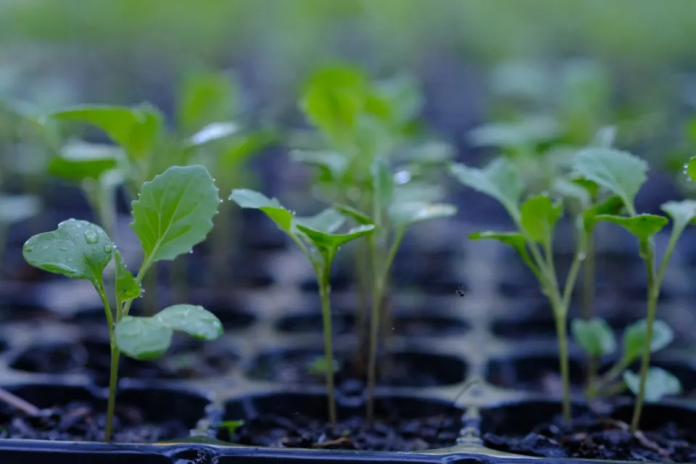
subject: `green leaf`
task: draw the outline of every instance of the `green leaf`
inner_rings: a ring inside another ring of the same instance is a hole
[[[685,168],[685,174],[687,174],[691,181],[695,181],[696,179],[696,157],[692,157],[686,165]]]
[[[246,422],[242,420],[229,420],[221,422],[218,428],[226,430],[230,437],[233,436],[237,429],[241,428]]]
[[[416,223],[422,222],[434,219],[454,216],[457,212],[457,208],[453,205],[449,204],[439,203],[413,202],[402,202],[398,201],[390,205],[388,212],[389,217],[394,227],[406,227]]]
[[[586,232],[591,233],[595,226],[597,221],[597,217],[607,215],[615,216],[619,214],[624,207],[623,200],[618,195],[613,195],[585,210],[582,214],[583,222]]]
[[[372,184],[376,201],[384,208],[391,204],[394,196],[394,183],[392,175],[385,160],[381,157],[377,157],[371,166]]]
[[[274,221],[279,228],[287,233],[291,233],[294,215],[280,204],[276,198],[270,199],[261,193],[247,189],[234,189],[229,198],[243,208],[258,209],[265,213],[268,217]]]
[[[212,313],[202,307],[188,304],[178,304],[164,309],[153,317],[163,325],[175,331],[183,332],[197,339],[209,341],[219,338],[223,333],[223,326],[219,319]]]
[[[142,288],[140,284],[126,267],[121,255],[119,251],[115,251],[114,255],[116,268],[116,293],[118,301],[121,303],[138,298],[142,293]]]
[[[621,197],[629,211],[633,211],[635,196],[647,179],[648,166],[645,161],[629,153],[609,148],[594,147],[580,151],[576,156],[574,162],[574,169],[587,179],[592,181],[609,190],[613,193]]]
[[[315,247],[323,252],[328,252],[331,254],[344,244],[373,232],[376,227],[373,225],[361,225],[351,229],[346,234],[334,234],[322,232],[316,230],[297,223],[297,228],[310,240]]]
[[[411,76],[401,75],[395,77],[377,82],[375,88],[377,93],[388,105],[391,120],[396,124],[402,125],[407,123],[417,117],[424,103],[417,80]]]
[[[498,158],[482,169],[471,168],[461,164],[454,164],[450,165],[450,171],[457,179],[462,184],[496,199],[506,208],[513,218],[519,218],[519,204],[520,198],[524,189],[524,185],[513,164],[504,158]]]
[[[590,193],[586,189],[569,179],[560,177],[555,179],[552,184],[552,190],[565,199],[572,199],[578,202],[583,210],[584,209],[588,208],[592,201]]]
[[[513,248],[521,255],[526,262],[531,262],[531,260],[526,245],[525,237],[519,232],[501,232],[486,231],[482,232],[477,232],[469,235],[469,240],[496,240]]]
[[[54,176],[68,181],[79,182],[88,179],[98,179],[103,173],[117,168],[119,159],[123,156],[123,151],[116,147],[108,145],[93,144],[81,142],[76,142],[67,145],[62,148],[59,156],[55,156],[49,161],[48,168],[48,172]]]
[[[365,225],[370,225],[374,224],[373,220],[368,216],[362,213],[356,209],[346,205],[336,204],[335,203],[334,208],[343,214],[352,217],[358,224]]]
[[[696,201],[692,200],[684,200],[682,201],[676,201],[668,202],[662,205],[661,209],[671,217],[674,222],[674,227],[679,230],[683,230],[689,223],[693,222],[696,217]]]
[[[651,367],[648,371],[646,379],[645,392],[645,402],[657,402],[666,396],[682,394],[682,387],[679,379],[670,373],[663,369],[658,367]],[[623,379],[626,385],[634,395],[638,395],[640,388],[640,375],[629,370],[623,371]]]
[[[189,134],[196,128],[235,116],[239,92],[235,81],[221,72],[195,72],[185,78],[179,90],[178,103],[176,111],[177,125]]]
[[[313,74],[306,85],[300,103],[300,108],[311,122],[334,141],[340,145],[344,145],[355,132],[359,116],[365,108],[368,91],[366,77],[359,68],[347,65],[340,65],[321,69]]]
[[[325,356],[321,356],[316,358],[308,365],[307,369],[310,375],[326,375],[329,370],[328,362]],[[331,370],[335,373],[341,368],[337,360],[333,359],[332,368]]]
[[[658,232],[669,222],[667,218],[662,216],[647,214],[642,214],[630,217],[600,214],[594,217],[598,221],[602,221],[611,222],[619,225],[636,237],[642,242],[653,236]]]
[[[241,135],[236,135],[227,147],[222,150],[219,156],[219,164],[221,169],[239,169],[238,166],[276,141],[278,137],[275,131],[268,129],[263,129]]]
[[[603,320],[598,318],[594,318],[589,320],[579,319],[572,320],[571,330],[576,341],[583,349],[588,354],[593,357],[599,357],[611,354],[615,352],[617,344],[614,334],[609,325]]]
[[[342,155],[338,153],[330,151],[319,151],[293,150],[290,155],[292,161],[312,165],[318,166],[327,170],[333,179],[341,179],[345,173],[348,166],[348,160]]]
[[[187,148],[199,147],[231,136],[235,134],[239,131],[239,127],[235,124],[231,122],[215,122],[204,127],[193,135],[190,138],[187,143]]]
[[[295,225],[311,229],[315,231],[327,234],[332,234],[340,228],[345,221],[346,217],[334,208],[328,208],[313,216],[305,217],[295,217],[294,220]]]
[[[99,105],[74,107],[61,110],[50,114],[49,117],[59,120],[69,120],[86,122],[98,127],[103,131],[116,143],[125,149],[131,159],[141,159],[148,155],[154,148],[158,140],[163,123],[163,116],[158,110],[150,105],[145,104],[133,108],[116,106],[105,106]]]
[[[562,204],[554,204],[548,196],[544,195],[532,196],[524,202],[521,207],[521,226],[533,241],[543,244],[551,244],[553,237],[553,232],[556,224],[561,217],[562,213]]]
[[[102,273],[112,258],[114,246],[111,240],[100,227],[86,221],[70,219],[59,224],[57,230],[36,235],[30,238],[23,246],[23,254],[25,259],[30,265],[49,272],[63,275],[70,278],[85,279],[90,281],[97,287],[102,287]]]
[[[644,347],[647,342],[647,321],[643,319],[627,327],[624,332],[623,337],[623,357],[631,361],[641,356],[643,352]],[[660,320],[655,320],[653,326],[653,332],[650,346],[653,353],[661,350],[668,346],[673,340],[673,331],[666,323]]]
[[[545,117],[530,117],[518,122],[506,123],[492,123],[476,128],[469,133],[469,138],[474,145],[479,146],[493,146],[505,148],[516,148],[548,141],[556,137],[560,134],[560,126],[555,120]]]
[[[6,195],[0,194],[0,224],[9,224],[25,220],[35,215],[39,212],[41,205],[38,197],[31,195]]]
[[[170,346],[173,333],[171,329],[163,325],[157,320],[151,317],[142,317],[126,316],[115,326],[115,338],[117,346],[122,353],[132,358],[140,360],[148,360],[157,358],[164,354]]]
[[[140,239],[145,255],[145,262],[154,262],[164,260],[172,260],[181,254],[189,252],[195,245],[203,241],[213,226],[212,218],[216,215],[219,202],[218,190],[208,171],[203,166],[173,166],[150,181],[143,184],[139,199],[133,202],[132,207],[133,222],[130,226]]]

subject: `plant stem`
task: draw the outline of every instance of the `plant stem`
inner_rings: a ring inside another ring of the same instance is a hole
[[[643,352],[641,365],[639,390],[637,396],[631,426],[631,432],[635,433],[638,429],[640,422],[645,393],[646,381],[650,363],[651,345],[658,295],[659,297],[659,286],[657,282],[654,265],[654,247],[652,243],[648,243],[647,248],[647,253],[645,257],[645,263],[648,274],[648,300],[647,319],[646,338]]]
[[[587,238],[586,257],[583,266],[583,300],[582,317],[586,320],[593,318],[594,310],[595,286],[595,259],[594,240],[590,234]]]
[[[375,281],[372,303],[372,308],[370,328],[370,347],[368,369],[368,401],[366,418],[368,422],[372,422],[374,415],[374,389],[376,381],[376,365],[378,344],[379,326],[382,302],[388,275],[394,259],[405,233],[405,228],[401,227],[397,232],[381,270],[379,268],[379,261],[373,252],[373,274]],[[369,241],[374,246],[375,242],[372,236]]]
[[[107,295],[102,281],[100,282],[97,289],[105,311],[109,331],[111,355],[111,361],[109,385],[109,393],[107,409],[107,415],[104,436],[104,441],[108,443],[111,439],[113,427],[113,420],[117,387],[118,375],[118,368],[120,353],[116,345],[114,327],[113,315]]]
[[[561,375],[563,387],[563,417],[566,422],[570,421],[571,416],[570,405],[570,386],[569,365],[568,352],[567,329],[567,316],[555,310],[555,318],[558,341],[559,353],[559,359]]]
[[[324,339],[324,346],[327,369],[326,374],[326,382],[328,399],[329,417],[332,426],[335,427],[337,422],[337,418],[335,402],[335,395],[333,361],[332,330],[332,325],[330,303],[330,285],[329,281],[330,271],[330,261],[328,261],[322,267],[316,266],[315,271],[317,275],[321,299]]]

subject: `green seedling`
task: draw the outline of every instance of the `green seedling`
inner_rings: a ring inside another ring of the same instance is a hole
[[[667,267],[680,237],[686,228],[696,217],[696,202],[689,200],[678,202],[669,202],[662,205],[662,209],[672,220],[672,230],[668,244],[657,269],[654,236],[670,222],[667,217],[649,214],[638,214],[634,204],[634,198],[647,179],[648,166],[646,162],[629,153],[609,148],[598,147],[584,150],[577,154],[574,164],[574,168],[578,174],[610,191],[621,199],[627,215],[599,214],[594,218],[598,221],[605,221],[619,225],[638,239],[639,254],[644,261],[648,275],[647,290],[647,327],[641,362],[639,389],[630,429],[635,432],[639,427],[642,408],[646,393],[657,303]]]
[[[225,430],[228,434],[231,439],[234,436],[235,432],[245,424],[245,421],[241,420],[230,420],[226,421],[223,421],[217,428]]]
[[[606,397],[620,392],[627,388],[637,396],[640,391],[640,377],[628,369],[632,364],[640,358],[647,341],[647,321],[643,319],[629,326],[624,330],[621,356],[606,372],[588,382],[585,394],[589,401],[599,397]],[[617,345],[615,334],[603,319],[594,318],[589,320],[577,319],[572,322],[571,329],[574,339],[596,363],[602,357],[616,355]],[[645,390],[646,401],[652,402],[660,400],[663,396],[681,393],[681,386],[678,379],[663,369],[652,367],[648,372]],[[655,320],[653,324],[653,334],[649,345],[652,353],[662,350],[670,344],[673,339],[673,332],[664,321]]]
[[[334,359],[332,365],[332,369],[330,369],[326,357],[321,356],[308,363],[307,369],[310,375],[319,376],[325,376],[330,370],[334,374],[339,371],[340,367],[338,361]]]
[[[520,203],[525,186],[513,164],[505,158],[498,158],[482,169],[471,168],[460,164],[451,164],[450,171],[458,181],[467,186],[495,198],[506,210],[512,219],[517,230],[510,232],[496,232],[490,231],[474,233],[469,238],[474,240],[491,239],[497,240],[514,248],[537,278],[542,292],[549,300],[554,314],[558,339],[560,369],[563,386],[563,415],[566,420],[570,420],[570,391],[567,330],[567,317],[572,293],[584,255],[586,243],[584,232],[578,244],[574,259],[564,285],[560,286],[555,267],[553,256],[553,240],[555,227],[563,212],[562,204],[553,200],[546,194],[534,195]]]
[[[364,236],[370,236],[375,228],[374,224],[362,224],[343,233],[337,233],[347,218],[337,210],[332,208],[327,209],[314,216],[308,217],[299,217],[281,205],[277,198],[270,199],[258,192],[246,189],[235,189],[229,198],[243,208],[258,209],[268,216],[271,220],[297,244],[312,265],[316,276],[321,300],[325,351],[324,355],[326,366],[334,366],[333,354],[330,299],[330,280],[331,266],[338,250],[347,243]],[[333,372],[326,370],[326,378],[329,412],[329,418],[332,424],[336,424],[337,419],[336,414]]]
[[[183,332],[202,340],[214,340],[222,335],[222,325],[214,315],[200,306],[184,305],[171,306],[150,317],[136,317],[128,314],[133,300],[141,296],[143,278],[156,262],[170,260],[182,254],[191,252],[193,246],[203,241],[212,228],[212,221],[219,203],[218,190],[206,169],[201,166],[180,167],[174,166],[143,185],[139,198],[132,203],[132,229],[140,240],[144,254],[144,260],[136,276],[131,274],[112,240],[101,227],[88,222],[72,219],[60,223],[56,230],[34,236],[24,244],[23,253],[27,262],[37,268],[71,278],[89,280],[97,291],[104,308],[111,341],[111,364],[105,441],[111,440],[120,353],[136,359],[152,359],[163,355],[169,347],[174,331]],[[115,268],[115,306],[113,310],[105,289],[104,270],[113,261]]]

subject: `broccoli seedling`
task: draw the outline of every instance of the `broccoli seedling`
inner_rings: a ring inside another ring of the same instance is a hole
[[[142,280],[155,262],[173,259],[182,254],[190,252],[195,245],[203,241],[212,228],[212,221],[219,204],[218,190],[207,170],[201,166],[180,167],[175,165],[143,185],[139,198],[132,203],[132,229],[140,240],[144,254],[144,260],[136,276],[128,271],[119,252],[111,239],[101,227],[86,221],[70,219],[59,224],[57,230],[32,236],[23,246],[23,254],[26,261],[34,267],[71,278],[89,280],[99,295],[105,311],[111,344],[111,363],[105,441],[111,441],[120,352],[135,359],[152,359],[163,355],[169,347],[174,331],[183,332],[201,340],[213,340],[222,336],[222,324],[213,314],[199,306],[183,304],[168,307],[151,317],[137,317],[129,315],[132,302],[142,294]],[[105,268],[113,261],[116,267],[115,284],[115,311],[111,306],[105,287],[103,275]]]
[[[344,233],[337,233],[346,220],[345,216],[334,208],[330,208],[310,217],[299,217],[281,205],[277,198],[270,199],[258,192],[246,189],[234,189],[229,198],[243,208],[258,209],[264,213],[297,244],[312,265],[316,276],[321,300],[324,340],[324,355],[326,366],[334,366],[333,355],[330,298],[330,276],[332,264],[338,250],[345,244],[363,236],[370,236],[375,228],[375,224],[363,224]],[[329,419],[333,425],[337,422],[335,402],[334,381],[333,371],[326,369],[326,381],[329,411]]]
[[[600,397],[610,396],[620,392],[627,388],[637,396],[640,391],[640,377],[628,369],[630,365],[641,357],[643,349],[647,342],[647,321],[643,319],[627,327],[623,334],[623,349],[620,357],[605,373],[589,382],[585,390],[586,397],[590,400]],[[617,344],[614,333],[604,319],[594,318],[589,320],[579,319],[573,320],[571,327],[574,339],[593,360],[598,361],[601,357],[614,355],[617,349]],[[666,395],[681,393],[681,386],[678,379],[663,369],[652,367],[648,372],[645,390],[646,401],[657,401]],[[662,350],[670,344],[673,339],[673,333],[669,326],[663,321],[655,320],[653,324],[653,334],[649,345],[652,353]]]
[[[647,311],[646,322],[647,326],[642,356],[639,387],[631,427],[634,432],[638,429],[649,376],[651,350],[657,305],[664,276],[678,240],[686,228],[696,217],[696,201],[686,200],[679,202],[669,202],[662,205],[662,210],[672,218],[672,230],[667,247],[657,269],[654,242],[654,237],[669,221],[667,217],[649,214],[638,214],[634,204],[634,198],[647,179],[648,163],[629,153],[605,147],[598,147],[584,150],[577,154],[574,163],[574,170],[587,179],[607,189],[620,198],[628,215],[602,214],[596,216],[595,220],[616,223],[638,239],[639,253],[645,264],[647,272]]]

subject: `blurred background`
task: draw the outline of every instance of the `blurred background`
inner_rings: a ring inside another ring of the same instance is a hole
[[[132,105],[147,102],[162,110],[170,127],[181,126],[180,104],[190,77],[217,71],[234,82],[234,89],[221,94],[247,135],[271,129],[273,137],[237,139],[234,149],[251,163],[259,189],[298,210],[306,209],[308,173],[288,161],[288,151],[297,144],[307,124],[297,105],[305,82],[315,69],[340,62],[361,66],[372,80],[404,76],[416,82],[418,116],[432,138],[450,146],[453,158],[474,166],[483,164],[510,140],[538,144],[560,139],[567,146],[585,146],[607,124],[617,127],[616,145],[649,159],[652,168],[648,186],[638,198],[639,211],[658,212],[662,202],[691,195],[692,186],[682,176],[683,165],[696,149],[696,11],[691,0],[617,0],[611,1],[497,0],[0,0],[0,156],[1,228],[7,238],[2,260],[4,306],[47,309],[15,285],[53,279],[22,264],[21,245],[32,233],[48,230],[67,217],[91,218],[89,205],[77,186],[47,173],[47,162],[54,154],[35,137],[28,136],[17,114],[39,114],[74,104]],[[475,266],[452,272],[444,260],[460,259],[467,227],[442,221],[455,238],[430,251],[431,261],[406,248],[395,264],[395,285],[416,285],[428,292],[451,296]],[[241,246],[257,253],[244,263],[263,263],[287,244],[266,218],[242,213]],[[264,289],[288,277],[278,258],[269,266],[233,266],[229,274],[212,272],[213,286]],[[454,189],[444,197],[460,207],[459,220],[486,223],[506,222],[502,209],[486,198]],[[496,337],[554,336],[550,310],[529,303],[529,326],[523,330],[507,330],[522,322],[490,322]],[[510,274],[492,287],[514,301],[522,294],[519,286],[535,289],[534,281],[525,280],[503,265]],[[606,304],[641,300],[643,280],[618,268],[608,273],[625,279],[628,290]],[[216,173],[224,198],[247,179],[222,164]],[[686,288],[687,299],[676,305],[675,316],[687,330],[694,316],[682,302],[690,300],[694,289]],[[307,265],[299,279],[301,292],[317,290]],[[633,305],[615,325],[617,329],[642,315]],[[334,289],[341,291],[352,277],[338,273]],[[621,235],[616,242],[635,256],[634,244]],[[228,319],[245,328],[260,309],[256,307],[244,320]],[[683,263],[692,267],[689,242],[685,239]],[[105,142],[103,134],[85,132],[85,140]],[[425,228],[414,237],[425,240],[433,230]],[[196,287],[200,273],[192,273],[188,283]],[[206,251],[188,257],[190,267]],[[121,198],[120,213],[128,213],[128,203]],[[97,307],[92,314],[100,322],[104,313]],[[214,243],[225,243],[226,228]],[[617,263],[616,255],[607,255],[606,262]],[[501,252],[504,264],[515,259]],[[507,123],[502,129],[489,123]]]

